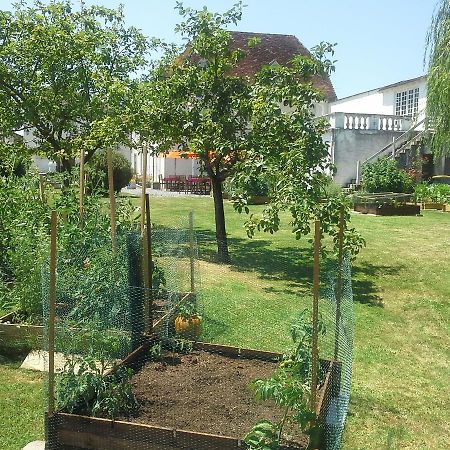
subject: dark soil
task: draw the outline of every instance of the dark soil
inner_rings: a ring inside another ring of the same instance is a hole
[[[277,422],[281,420],[282,410],[272,402],[256,400],[254,392],[249,385],[257,378],[269,378],[277,367],[276,363],[251,359],[235,358],[199,351],[185,355],[166,355],[160,362],[148,361],[132,378],[133,389],[140,406],[138,416],[131,418],[123,418],[128,421],[165,427],[227,436],[241,439],[253,427],[258,420],[267,419]],[[299,449],[307,445],[307,439],[297,432],[294,439]],[[287,429],[290,435],[292,430]]]

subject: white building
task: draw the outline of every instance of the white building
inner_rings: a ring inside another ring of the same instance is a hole
[[[425,116],[427,91],[426,76],[421,76],[416,78],[402,81],[375,89],[350,96],[330,103],[330,113],[326,116],[330,123],[330,129],[324,137],[330,144],[331,158],[337,169],[334,180],[337,184],[344,186],[353,183],[359,183],[362,165],[372,162],[382,155],[396,158],[400,167],[409,168],[413,165],[419,168],[424,178],[439,174],[450,174],[450,158],[434,158],[429,149],[428,141],[429,133]]]
[[[422,173],[425,178],[437,174],[450,174],[450,158],[433,158],[429,151],[426,138],[429,134],[425,118],[427,88],[425,75],[338,99],[329,77],[314,77],[313,84],[324,93],[325,100],[314,107],[316,116],[326,118],[330,124],[330,128],[323,138],[330,145],[330,157],[337,169],[334,179],[335,183],[342,186],[359,182],[362,167],[380,156],[389,155],[397,159],[400,167],[410,167],[413,162],[417,165],[418,159],[422,164]],[[233,46],[245,50],[246,54],[234,71],[236,75],[244,76],[251,79],[262,66],[273,64],[285,64],[295,55],[309,55],[308,51],[295,36],[275,34],[232,32]],[[201,166],[196,158],[182,158],[175,150],[166,155],[158,156],[149,155],[147,163],[147,173],[150,180],[157,181],[177,177],[185,178],[202,176]],[[129,160],[135,173],[140,176],[143,172],[141,152],[120,146],[118,150]],[[34,163],[43,171],[48,171],[48,161],[36,158]],[[260,38],[260,44],[253,47],[248,47],[248,40],[254,37]],[[32,136],[24,135],[24,139],[33,147]]]

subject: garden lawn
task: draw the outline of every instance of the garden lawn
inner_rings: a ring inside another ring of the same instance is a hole
[[[380,217],[352,214],[352,222],[368,242],[353,266],[353,287],[356,319],[354,361],[354,375],[349,414],[344,439],[344,450],[385,450],[403,449],[425,450],[450,449],[450,298],[450,214],[434,211],[425,211],[423,217]],[[227,230],[230,236],[231,265],[218,265],[213,262],[215,247],[214,237],[213,204],[211,199],[153,198],[152,217],[156,224],[170,226],[176,217],[186,217],[191,207],[195,213],[195,225],[202,257],[201,274],[205,321],[204,339],[222,343],[274,350],[283,350],[288,342],[289,325],[303,308],[311,303],[312,264],[310,246],[307,239],[296,241],[289,228],[287,216],[283,228],[275,235],[260,234],[252,240],[248,239],[242,227],[244,217],[234,212],[230,204],[226,204]],[[253,207],[253,211],[260,211],[262,207]]]
[[[19,369],[21,360],[17,359],[11,360],[2,356],[0,351],[0,450],[18,450],[24,447],[29,442],[43,439],[44,398],[42,389],[43,387],[43,374]]]
[[[352,215],[353,223],[366,238],[367,246],[358,258],[353,269],[356,322],[354,374],[349,414],[344,439],[344,450],[449,449],[450,399],[448,393],[450,378],[450,214],[425,210],[424,217],[383,217]],[[306,239],[297,242],[289,229],[287,217],[281,230],[275,235],[260,234],[252,240],[248,239],[242,226],[245,217],[234,212],[230,203],[226,203],[226,216],[232,262],[229,266],[215,263],[213,203],[211,198],[160,198],[152,198],[152,221],[158,226],[175,226],[182,221],[186,222],[190,209],[195,211],[195,224],[200,251],[200,270],[204,329],[202,339],[227,344],[282,351],[289,342],[288,326],[311,301],[312,263],[310,245]],[[13,424],[5,428],[8,450],[19,449],[22,442],[41,437],[42,431],[39,376],[20,371],[9,365],[0,365],[0,377],[2,426],[6,418],[14,417]],[[15,425],[22,416],[28,425]],[[10,391],[14,401],[6,398],[6,390]],[[28,393],[25,400],[21,396],[24,388]],[[252,207],[257,212],[263,207]],[[17,404],[24,408],[19,413]]]

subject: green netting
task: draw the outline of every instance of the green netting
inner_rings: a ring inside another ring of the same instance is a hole
[[[354,319],[352,285],[351,278],[351,263],[348,258],[344,258],[341,265],[337,262],[330,262],[324,268],[321,280],[321,293],[319,305],[320,316],[326,332],[319,337],[319,353],[321,358],[334,361],[334,381],[325,400],[327,404],[326,411],[323,419],[326,450],[340,450],[342,437],[349,404],[353,356]]]
[[[160,388],[157,380],[164,378],[180,383],[176,375],[183,354],[195,348],[191,342],[174,335],[174,319],[184,304],[188,305],[190,314],[203,312],[197,242],[186,217],[168,227],[152,228],[151,239],[153,265],[152,290],[146,290],[142,264],[143,244],[138,230],[118,228],[116,251],[113,255],[111,240],[104,227],[99,227],[97,237],[72,246],[72,239],[67,236],[67,224],[60,222],[59,233],[63,236],[58,245],[55,337],[56,366],[55,411],[132,422],[137,410],[151,410],[153,400],[137,405],[131,376],[151,364],[155,364],[158,379],[149,380],[146,390],[150,392]],[[341,266],[336,262],[324,263],[321,272],[320,319],[325,331],[320,337],[319,354],[322,370],[319,396],[323,406],[320,419],[323,425],[323,443],[326,450],[340,450],[349,400],[352,363],[353,330],[354,326],[350,261],[345,257]],[[87,419],[70,419],[60,414],[52,415],[47,422],[48,449],[110,448],[145,448],[171,450],[182,448],[192,450],[206,449],[223,450],[225,441],[202,438],[191,433],[202,431],[192,428],[189,419],[184,426],[186,432],[174,429],[176,416],[182,409],[171,408],[170,400],[163,399],[168,411],[161,426],[150,436],[148,430],[118,426],[112,422],[93,424]],[[214,396],[215,375],[207,364],[203,366],[201,348],[195,347],[196,352],[186,357],[193,369],[199,367],[200,375],[187,380],[181,389],[200,393],[200,400],[186,399],[186,408],[207,420],[214,412],[204,409],[203,400]],[[259,364],[264,361],[275,371],[274,355],[261,352],[251,353],[222,346],[209,345],[208,354],[219,354],[225,358],[221,367],[236,365],[236,373],[228,381],[230,392],[248,386],[248,382],[238,388],[248,355]],[[44,350],[48,350],[49,284],[49,268],[47,263],[42,269],[44,317]],[[222,400],[231,421],[244,422],[244,416],[235,417],[233,406],[225,396]],[[242,440],[249,429],[246,424],[236,431],[236,448],[246,448]],[[119,364],[135,350],[144,348],[144,353],[130,364]],[[245,415],[254,422],[265,417],[250,410]],[[331,373],[328,390],[323,390],[327,374]],[[227,435],[221,428],[214,433]],[[268,328],[268,332],[287,332]],[[233,448],[230,440],[225,448]],[[310,383],[310,373],[304,383]],[[299,301],[299,312],[304,309]],[[274,421],[282,419],[274,415]],[[148,313],[151,323],[146,321]],[[306,447],[290,446],[297,449]]]

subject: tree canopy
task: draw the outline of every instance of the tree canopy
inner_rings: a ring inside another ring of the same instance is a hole
[[[225,29],[229,24],[238,23],[242,14],[242,3],[235,4],[233,8],[223,14],[212,13],[205,8],[198,11],[178,3],[177,7],[184,20],[176,29],[189,41],[187,47],[181,54],[171,50],[153,75],[150,85],[153,97],[151,108],[153,119],[158,118],[161,137],[159,150],[163,151],[175,145],[183,151],[195,154],[211,181],[213,187],[218,255],[220,260],[228,262],[228,248],[223,207],[222,184],[229,176],[242,194],[236,201],[236,209],[249,212],[246,203],[249,186],[262,176],[271,182],[271,202],[261,216],[251,215],[246,224],[248,234],[252,236],[256,229],[273,232],[278,229],[281,211],[286,210],[291,213],[293,229],[297,238],[308,233],[311,219],[322,215],[329,223],[338,221],[339,207],[334,214],[321,203],[332,169],[328,147],[322,137],[327,127],[325,121],[317,120],[314,115],[314,104],[324,100],[324,94],[314,87],[313,76],[327,76],[334,69],[333,62],[327,57],[334,47],[325,43],[316,47],[311,55],[296,56],[286,65],[273,64],[263,68],[252,78],[234,75],[234,70],[245,55],[245,50],[232,48],[232,34]],[[248,46],[258,45],[258,39],[250,39]]]
[[[429,69],[427,87],[427,115],[430,120],[434,132],[432,142],[433,152],[437,155],[450,155],[450,0],[439,0],[426,40]]]
[[[61,162],[63,167],[68,169],[83,146],[87,152],[87,161],[97,149],[124,140],[129,130],[124,128],[130,121],[116,119],[122,114],[131,91],[136,84],[136,75],[146,64],[147,40],[136,28],[125,28],[122,9],[114,10],[98,6],[87,7],[82,2],[78,9],[68,0],[52,1],[47,5],[37,0],[30,7],[21,2],[15,4],[12,11],[0,11],[0,134],[6,137],[17,131],[27,129],[32,130],[38,153]]]

